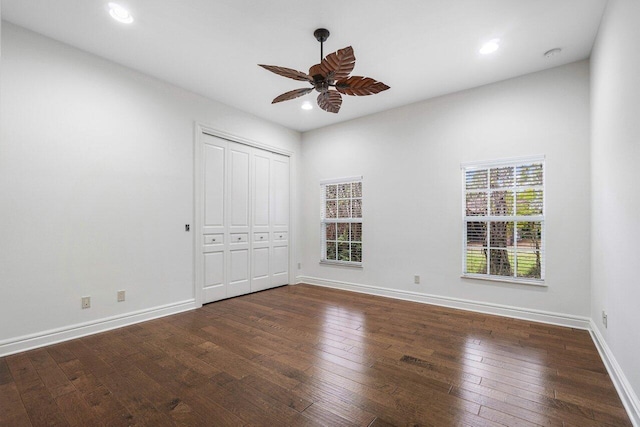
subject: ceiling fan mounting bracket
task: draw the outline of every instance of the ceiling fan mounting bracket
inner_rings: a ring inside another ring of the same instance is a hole
[[[317,40],[317,41],[322,43],[327,40],[330,34],[329,30],[328,30],[324,28],[319,28],[314,31],[314,35]]]

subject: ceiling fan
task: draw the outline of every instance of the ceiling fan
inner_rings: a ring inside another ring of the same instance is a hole
[[[315,89],[319,94],[317,100],[318,106],[327,112],[338,113],[342,103],[341,94],[356,96],[372,95],[388,89],[387,85],[368,77],[358,76],[349,76],[355,65],[354,49],[350,46],[330,54],[323,58],[323,44],[328,38],[330,34],[327,29],[322,28],[315,30],[314,35],[321,45],[320,54],[321,62],[311,67],[308,74],[290,68],[259,64],[258,65],[276,74],[296,80],[309,82],[311,87],[297,89],[281,94],[271,102],[276,103],[297,98],[311,92]]]

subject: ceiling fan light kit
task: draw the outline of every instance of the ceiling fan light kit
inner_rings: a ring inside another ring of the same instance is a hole
[[[289,68],[259,64],[258,65],[278,75],[300,81],[307,81],[311,86],[286,92],[276,97],[271,103],[276,103],[297,98],[305,95],[315,90],[320,93],[317,98],[318,106],[327,112],[338,113],[342,103],[342,95],[363,96],[375,94],[390,88],[386,85],[369,77],[357,76],[349,76],[355,65],[355,55],[351,46],[339,50],[324,57],[323,52],[323,44],[328,38],[330,34],[327,29],[321,28],[314,31],[314,37],[321,43],[320,52],[321,60],[319,64],[313,65],[309,70],[309,74]]]

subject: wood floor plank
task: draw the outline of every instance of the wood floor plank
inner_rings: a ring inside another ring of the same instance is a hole
[[[594,414],[590,409],[571,404],[567,404],[559,400],[542,397],[537,401],[531,400],[525,398],[512,395],[505,392],[481,385],[469,383],[464,383],[459,387],[454,387],[455,393],[463,398],[482,403],[478,396],[488,397],[498,402],[502,402],[506,404],[511,408],[503,411],[509,413],[511,410],[520,412],[522,410],[529,411],[538,414],[539,416],[531,415],[530,418],[541,418],[544,416],[554,418],[548,423],[552,424],[555,419],[558,425],[562,425],[562,420],[569,420],[581,424],[586,427],[600,425],[594,421]],[[485,405],[493,407],[490,403]]]
[[[184,384],[182,381],[178,381],[173,371],[162,366],[155,361],[136,362],[137,368],[156,382],[164,387],[172,394],[176,396],[174,401],[169,403],[171,406],[178,405],[183,402],[195,411],[202,418],[215,425],[220,425],[239,426],[243,425],[242,420],[208,397],[196,391],[196,388]]]
[[[0,384],[0,425],[13,426],[30,426],[32,425],[15,383],[11,382],[8,382],[4,384]]]
[[[21,395],[33,390],[45,387],[40,378],[36,370],[27,356],[28,353],[23,353],[17,355],[9,356],[5,359],[15,384]]]
[[[13,426],[119,426],[241,426],[245,425],[320,426],[533,426],[632,426],[588,332],[587,331],[307,285],[286,286],[205,305],[199,309],[106,332],[0,359],[0,425]]]
[[[245,387],[240,381],[234,380],[222,384],[226,395],[232,399],[224,406],[232,405],[238,407],[242,413],[247,413],[245,409],[248,405],[257,408],[256,416],[258,423],[270,424],[266,422],[269,419],[273,420],[273,425],[284,425],[301,426],[318,427],[321,425],[300,413],[300,412],[281,402],[271,396],[252,387]],[[212,394],[215,397],[220,394]],[[239,406],[240,401],[243,405]]]
[[[300,393],[304,396],[313,401],[315,406],[324,408],[332,414],[337,415],[355,425],[368,425],[376,418],[375,414],[349,401],[347,394],[338,387],[334,387],[330,384],[319,381],[307,381],[296,387],[295,391]]]
[[[206,424],[204,417],[194,411],[192,407],[186,403],[180,398],[178,393],[174,393],[163,384],[155,381],[133,364],[125,372],[126,378],[136,385],[139,395],[145,398],[154,405],[154,407],[170,416],[176,425],[183,426],[201,426]]]
[[[574,393],[568,393],[560,391],[557,392],[557,399],[566,402],[589,407],[596,411],[607,414],[611,417],[620,420],[626,420],[627,418],[626,413],[617,395],[602,395],[592,394],[587,391],[581,392],[574,390]]]
[[[354,422],[339,415],[334,413],[331,409],[331,405],[325,404],[321,402],[318,402],[305,409],[304,414],[310,419],[321,425],[327,426],[344,427],[351,427],[358,426]]]
[[[483,393],[482,390],[474,389],[471,387],[456,387],[452,389],[451,394],[460,398],[474,403],[509,416],[522,419],[538,425],[553,427],[563,427],[563,420],[538,412],[531,411],[527,409],[510,404],[488,393]]]
[[[34,367],[38,373],[43,383],[51,395],[55,399],[62,395],[75,391],[75,388],[60,368],[57,363],[50,355],[45,348],[30,353],[30,359]]]
[[[22,403],[33,425],[62,426],[69,425],[64,416],[56,404],[53,398],[42,381],[31,361],[27,355],[28,353],[7,357],[7,363],[15,382],[16,387],[19,392]]]
[[[513,416],[497,410],[487,407],[482,406],[480,412],[481,417],[491,421],[494,421],[505,426],[516,427],[536,427],[540,424],[530,422],[518,417]]]
[[[68,426],[69,424],[62,412],[49,392],[44,388],[34,389],[22,394],[21,397],[25,407],[34,426]]]
[[[260,392],[273,398],[289,407],[301,412],[311,405],[313,402],[303,398],[291,390],[286,389],[268,380],[256,375],[248,375],[240,380],[241,384],[246,387],[250,387]]]
[[[78,427],[82,427],[90,425],[100,425],[101,423],[93,409],[77,390],[61,395],[55,399],[57,404],[70,426]]]
[[[145,397],[143,393],[140,393],[136,384],[120,374],[116,374],[101,378],[106,387],[122,406],[132,415],[131,422],[133,424],[161,426],[173,426],[174,424],[170,417],[165,413],[159,410]]]
[[[8,384],[9,383],[13,382],[13,378],[10,371],[5,358],[0,358],[0,385]]]

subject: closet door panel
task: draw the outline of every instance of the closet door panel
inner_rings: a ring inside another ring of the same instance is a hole
[[[200,177],[201,188],[200,192],[202,225],[196,232],[199,233],[200,251],[199,255],[201,262],[199,269],[196,273],[203,288],[203,302],[209,302],[225,298],[226,294],[226,259],[224,242],[226,201],[227,141],[213,136],[202,134],[201,165],[202,171]]]
[[[229,154],[229,194],[226,201],[229,203],[229,226],[232,228],[249,226],[249,152],[247,148],[240,145],[230,143]]]
[[[221,299],[226,296],[224,274],[224,252],[221,251],[217,252],[204,253],[204,284],[205,300],[210,301]]]
[[[225,148],[210,144],[205,144],[204,149],[204,192],[205,196],[204,211],[204,227],[224,227],[224,211],[225,205],[224,200],[225,190],[224,192],[225,176]]]
[[[272,158],[272,183],[271,190],[272,212],[271,233],[272,237],[271,278],[271,287],[283,285],[289,283],[289,241],[288,237],[289,231],[289,184],[289,158],[285,156],[274,154]]]
[[[250,292],[250,188],[251,176],[250,167],[251,147],[228,141],[228,173],[227,178],[229,182],[226,198],[228,209],[228,245],[229,251],[228,264],[229,278],[227,284],[227,297],[232,297]]]
[[[253,249],[251,262],[252,264],[252,272],[251,291],[254,292],[266,289],[270,287],[271,283],[269,271],[270,265],[270,248],[267,246]]]
[[[229,253],[230,264],[229,275],[229,281],[227,287],[226,297],[233,297],[251,292],[248,273],[249,271],[249,251],[247,247],[242,249],[232,249]]]
[[[288,284],[288,271],[289,255],[288,246],[274,246],[273,249],[272,265],[271,284],[272,287],[277,286]]]
[[[253,184],[253,221],[254,233],[264,227],[267,232],[270,222],[270,161],[270,154],[257,149],[253,157],[254,172],[253,175],[254,186]]]
[[[263,290],[270,287],[270,242],[271,202],[270,198],[272,181],[271,176],[271,153],[255,148],[252,152],[253,175],[252,180],[252,242],[251,277],[251,288],[252,292]]]
[[[289,158],[284,156],[274,155],[272,163],[273,172],[272,199],[274,207],[273,212],[273,220],[272,224],[277,228],[282,227],[288,228],[289,220]]]

